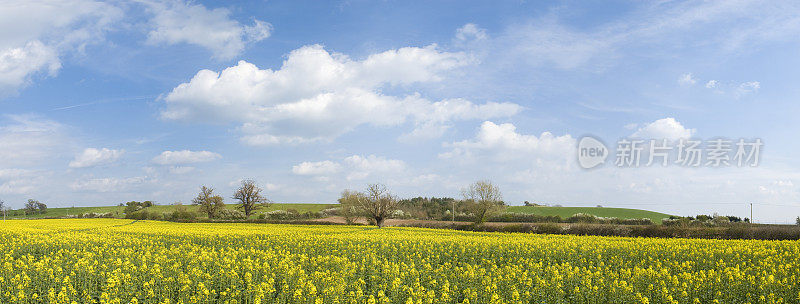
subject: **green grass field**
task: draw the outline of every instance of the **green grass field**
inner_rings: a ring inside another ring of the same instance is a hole
[[[106,213],[111,212],[116,217],[123,217],[124,207],[114,206],[101,206],[97,207],[77,207],[55,208],[48,208],[47,212],[43,214],[27,214],[29,215],[14,214],[21,212],[17,209],[7,216],[10,218],[34,218],[57,217],[66,217],[71,215],[75,215],[87,213]],[[316,204],[294,203],[274,203],[268,208],[262,208],[257,211],[264,212],[278,210],[287,210],[294,209],[301,213],[310,212],[308,211],[316,212],[337,206],[333,204]],[[173,212],[177,206],[173,205],[156,205],[146,209],[149,211],[154,212]],[[188,210],[197,212],[198,207],[191,205],[184,205]],[[238,204],[227,204],[226,209],[234,209],[238,207]]]
[[[655,222],[660,224],[662,219],[671,216],[667,214],[644,210],[636,209],[596,207],[553,207],[535,206],[510,206],[505,210],[508,212],[525,213],[543,215],[556,215],[566,218],[578,213],[583,213],[590,214],[601,217],[611,217],[637,219],[638,218],[649,218]],[[123,217],[124,207],[114,206],[100,206],[98,207],[81,207],[49,208],[46,214],[36,214],[22,215],[19,209],[8,215],[9,218],[25,218],[64,217],[92,212],[95,213],[106,213],[111,212],[116,217]],[[287,210],[294,209],[301,213],[309,212],[317,212],[328,208],[332,208],[338,206],[335,204],[316,204],[294,203],[274,203],[268,208],[259,209],[259,212],[264,212],[278,210]],[[175,210],[176,205],[156,205],[146,209],[151,212],[171,212]],[[188,210],[197,212],[198,207],[191,205],[184,205]],[[239,204],[228,204],[225,208],[232,209],[237,208]],[[198,212],[198,216],[204,216]]]
[[[551,215],[557,215],[564,218],[580,213],[591,214],[600,217],[613,217],[629,219],[649,218],[659,225],[662,219],[670,216],[669,214],[637,209],[618,208],[598,207],[557,207],[535,206],[511,206],[506,208],[506,212],[510,212],[534,214],[546,216]]]

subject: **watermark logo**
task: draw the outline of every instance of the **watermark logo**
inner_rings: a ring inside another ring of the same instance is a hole
[[[671,140],[665,139],[651,139],[647,140],[632,138],[623,138],[618,141],[614,153],[614,167],[642,167],[675,165],[685,167],[755,167],[759,165],[761,150],[763,146],[762,140],[758,138],[748,140],[743,138],[736,140],[721,138],[716,138],[708,140],[684,139]],[[593,137],[585,136],[578,143],[578,161],[581,167],[587,169],[593,168],[605,163],[606,159],[612,152],[600,141]]]
[[[593,168],[604,163],[609,153],[608,149],[601,141],[589,136],[585,136],[578,142],[578,161],[581,167],[585,169]]]

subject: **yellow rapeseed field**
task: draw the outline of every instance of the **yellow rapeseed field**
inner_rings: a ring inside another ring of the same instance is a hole
[[[0,222],[0,251],[0,303],[796,303],[800,302],[800,244],[796,241],[747,241],[631,238],[461,232],[412,228],[383,228],[348,226],[307,226],[251,224],[194,224],[106,219],[66,219],[62,220],[24,220]]]

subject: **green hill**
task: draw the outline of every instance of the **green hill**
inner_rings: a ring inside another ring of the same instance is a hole
[[[591,214],[600,217],[613,217],[629,219],[650,218],[654,222],[660,224],[663,218],[667,218],[671,215],[662,213],[645,210],[621,208],[595,207],[558,207],[536,206],[508,206],[506,212],[524,213],[541,215],[546,216],[551,215],[555,215],[566,218],[579,213]]]
[[[541,215],[556,215],[566,218],[578,213],[592,214],[599,217],[636,218],[649,218],[660,225],[662,218],[669,218],[669,214],[637,209],[594,207],[556,207],[534,206],[508,206],[505,212],[525,213]],[[31,214],[25,215],[22,210],[14,210],[8,213],[8,218],[29,218],[64,217],[87,213],[111,213],[116,217],[123,217],[124,207],[114,206],[101,206],[97,207],[81,207],[49,208],[45,214]],[[309,212],[318,212],[325,209],[336,207],[336,204],[278,203],[274,203],[268,208],[260,209],[259,212],[294,209],[301,213]],[[146,209],[152,212],[172,212],[177,207],[173,205],[155,205]],[[184,205],[188,210],[197,212],[198,206]],[[237,208],[239,204],[228,204],[225,208],[232,209]]]
[[[101,206],[97,207],[76,207],[54,208],[48,208],[46,213],[42,214],[24,214],[22,210],[13,210],[7,214],[7,218],[34,218],[57,217],[64,217],[81,214],[90,213],[106,213],[111,212],[116,217],[123,217],[124,207],[116,206]],[[335,207],[335,204],[316,204],[294,203],[274,203],[268,208],[259,209],[258,211],[262,212],[278,210],[287,210],[294,209],[301,213],[310,212],[308,211],[317,212],[329,208]],[[172,212],[177,207],[174,205],[155,205],[146,209],[149,211],[156,212]],[[191,205],[184,205],[188,210],[197,212],[198,207]],[[238,208],[239,204],[228,204],[225,208],[230,209]]]

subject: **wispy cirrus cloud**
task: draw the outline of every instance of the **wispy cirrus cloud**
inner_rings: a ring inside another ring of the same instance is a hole
[[[220,154],[208,151],[200,151],[182,150],[180,151],[165,151],[151,160],[155,163],[162,165],[176,165],[197,163],[208,162],[222,158]]]

